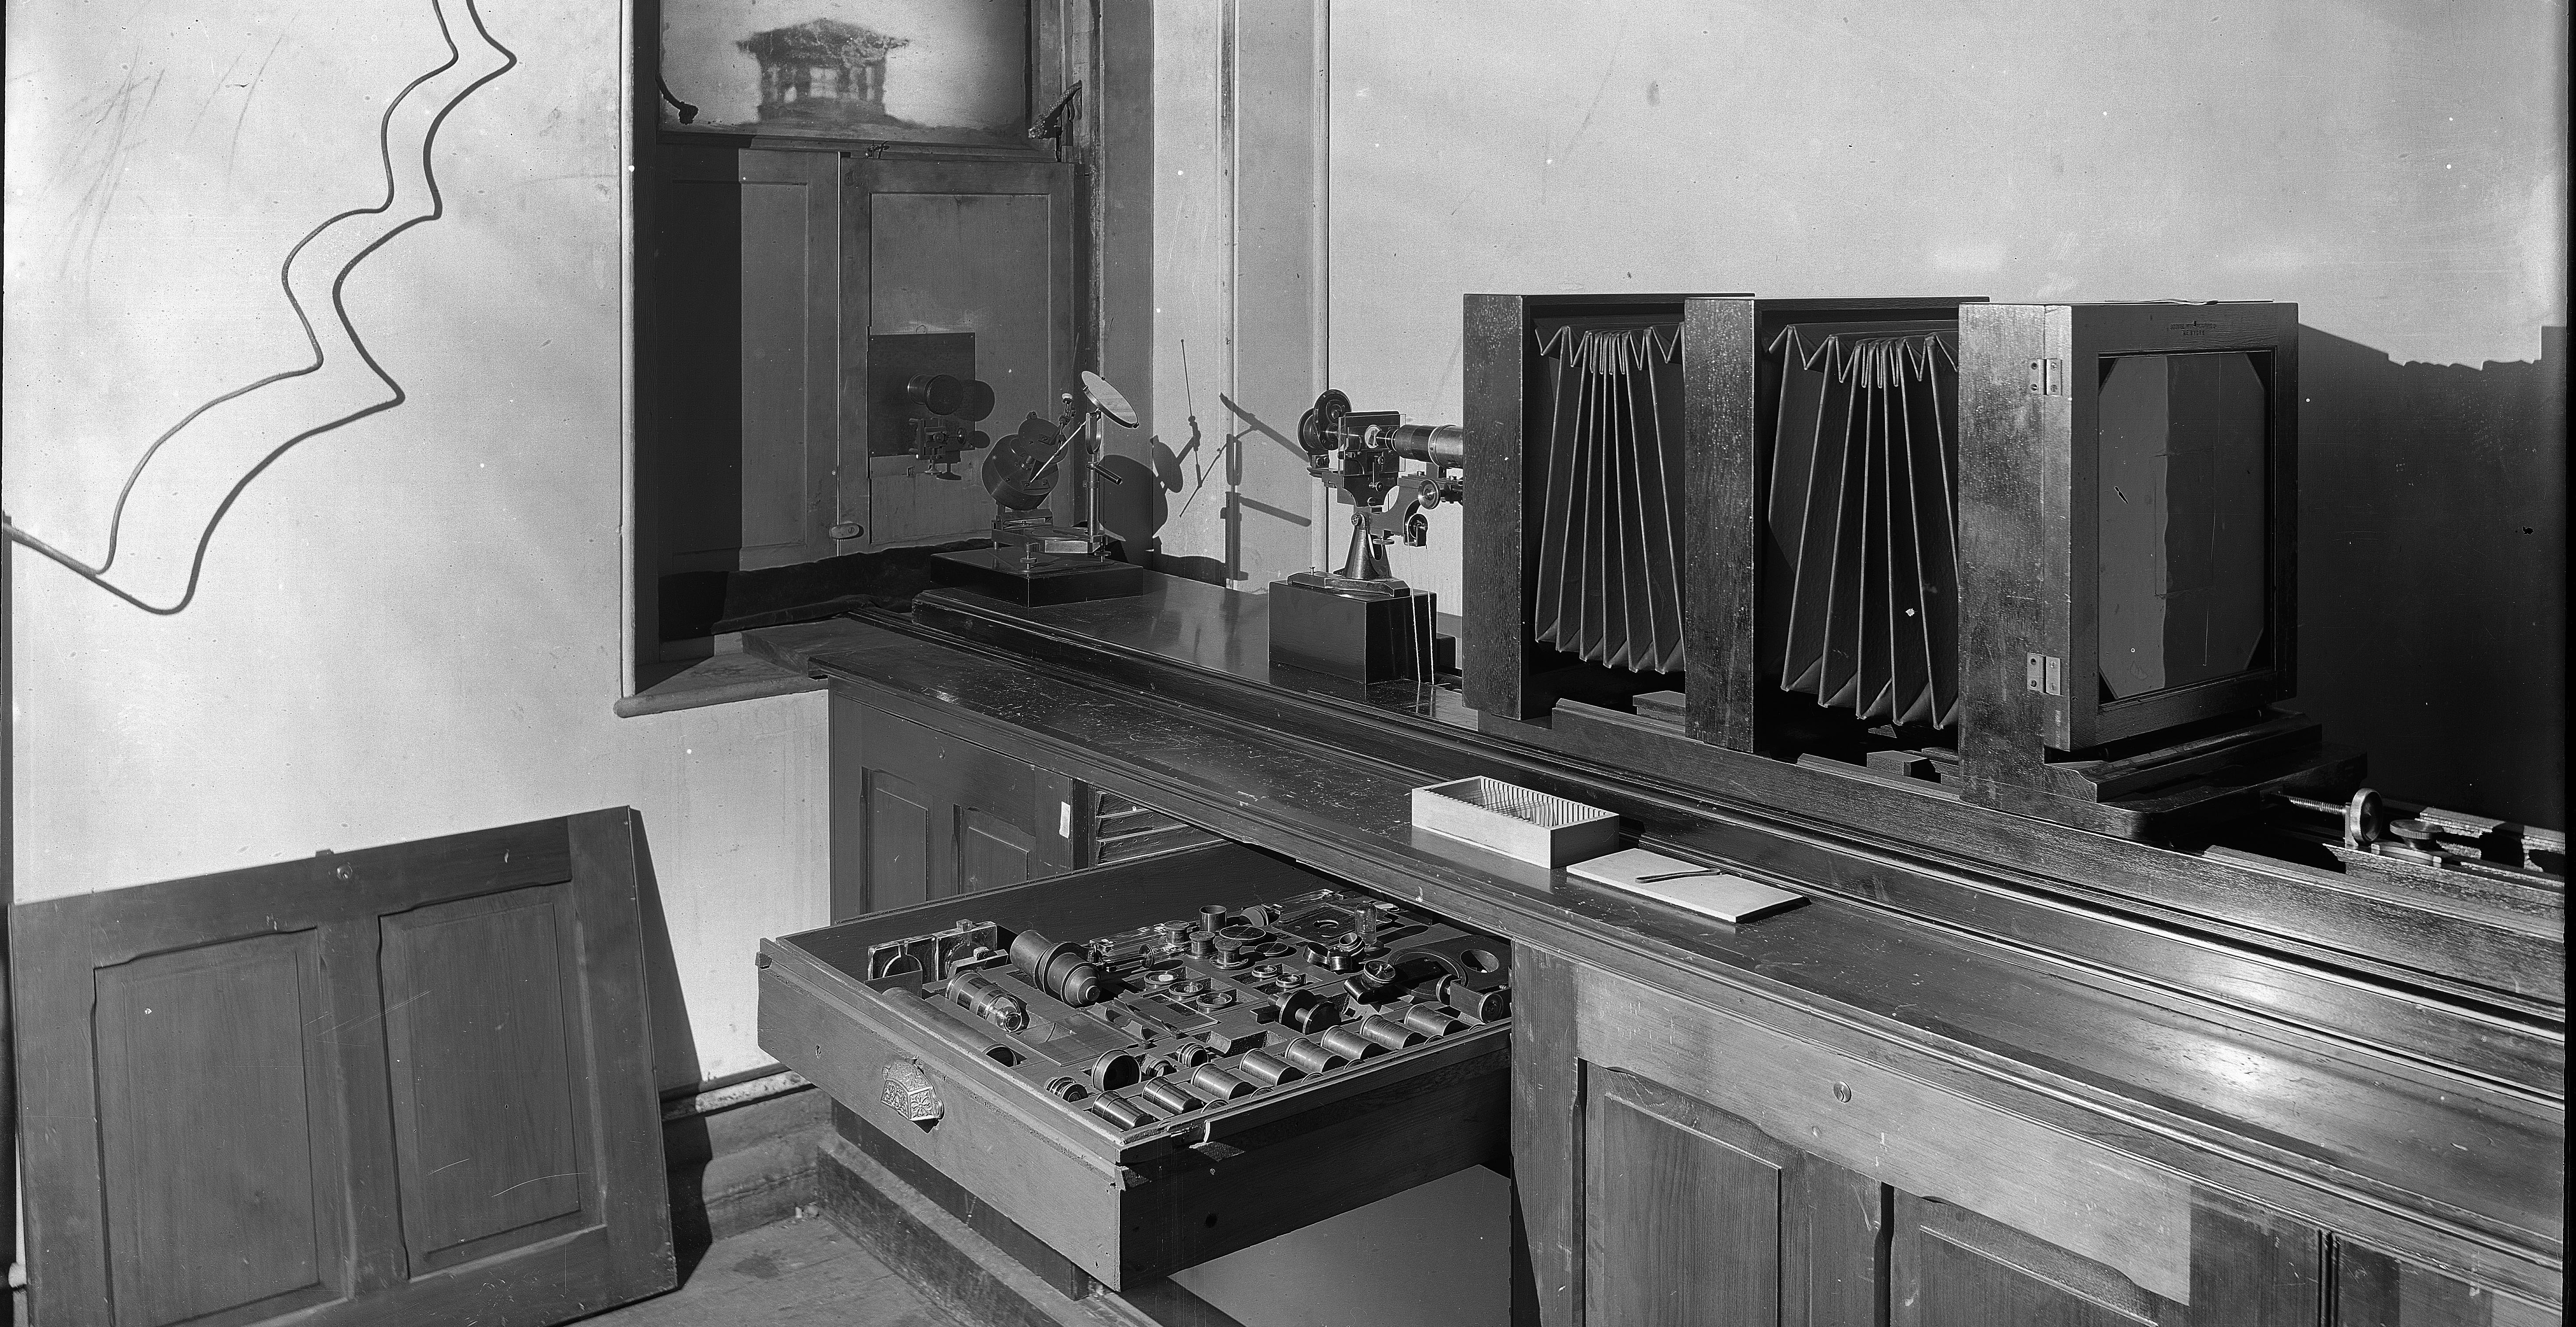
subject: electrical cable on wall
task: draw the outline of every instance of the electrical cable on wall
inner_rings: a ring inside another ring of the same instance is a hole
[[[458,91],[434,112],[420,146],[421,161],[430,207],[427,213],[404,220],[357,251],[337,270],[330,285],[332,309],[357,356],[393,396],[292,435],[268,452],[230,487],[197,538],[183,592],[173,604],[153,605],[105,578],[117,556],[125,507],[143,473],[162,448],[206,412],[280,382],[318,373],[328,360],[309,315],[292,287],[292,270],[299,255],[319,237],[347,220],[390,212],[400,190],[394,175],[391,130],[394,117],[412,92],[458,65],[462,57],[441,0],[430,0],[448,56],[445,62],[409,81],[383,111],[379,126],[380,159],[386,176],[386,198],[379,205],[340,212],[308,231],[291,249],[280,265],[280,284],[307,340],[312,363],[272,374],[226,392],[195,407],[149,445],[121,486],[112,512],[106,557],[93,567],[25,531],[0,512],[0,533],[57,563],[136,608],[155,615],[174,616],[192,603],[214,532],[252,481],[300,442],[405,404],[408,394],[370,352],[345,309],[344,283],[360,263],[412,227],[443,217],[445,207],[431,159],[439,131],[450,114],[479,89],[513,69],[518,62],[516,54],[493,37],[472,0],[465,0],[465,9],[480,39],[504,61]]]

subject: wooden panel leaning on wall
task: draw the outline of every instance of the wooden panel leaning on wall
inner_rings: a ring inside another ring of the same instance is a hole
[[[32,1317],[41,1324],[311,1323],[557,1322],[672,1287],[675,1273],[641,954],[636,813],[618,809],[37,903],[18,909],[25,1180]]]

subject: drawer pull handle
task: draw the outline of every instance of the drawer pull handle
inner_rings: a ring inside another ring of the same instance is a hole
[[[910,1121],[926,1128],[935,1124],[944,1116],[944,1106],[934,1085],[917,1062],[909,1060],[889,1061],[880,1071],[883,1084],[882,1100],[885,1107]]]

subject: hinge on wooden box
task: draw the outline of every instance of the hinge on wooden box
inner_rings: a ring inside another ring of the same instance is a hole
[[[2026,655],[2025,681],[2027,690],[2054,696],[2062,694],[2062,662],[2057,656],[2045,656],[2034,652]]]
[[[2032,395],[2055,396],[2064,394],[2062,362],[2058,357],[2029,360],[2029,390]]]

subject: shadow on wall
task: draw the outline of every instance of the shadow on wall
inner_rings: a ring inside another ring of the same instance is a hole
[[[1185,459],[1199,447],[1196,437],[1177,454],[1157,436],[1148,440],[1150,462],[1122,454],[1108,456],[1099,463],[1103,478],[1097,489],[1098,514],[1103,527],[1117,538],[1123,559],[1161,573],[1221,586],[1229,583],[1229,569],[1223,559],[1205,556],[1173,556],[1162,552],[1159,532],[1171,518],[1171,495],[1180,493],[1186,485]]]
[[[656,1083],[664,1090],[694,1088],[704,1077],[679,977],[669,923],[651,858],[649,833],[641,832],[643,816],[638,812],[637,875],[647,999],[653,1036]],[[664,1130],[665,1162],[671,1173],[672,1230],[680,1277],[685,1281],[713,1241],[713,1231],[703,1199],[703,1174],[714,1150],[705,1119],[694,1117]]]
[[[2393,362],[2381,351],[2308,327],[2301,328],[2299,708],[2323,721],[2330,739],[2368,749],[2371,785],[2392,796],[2553,828],[2565,827],[2565,328],[2544,329],[2541,361],[2464,366]]]

